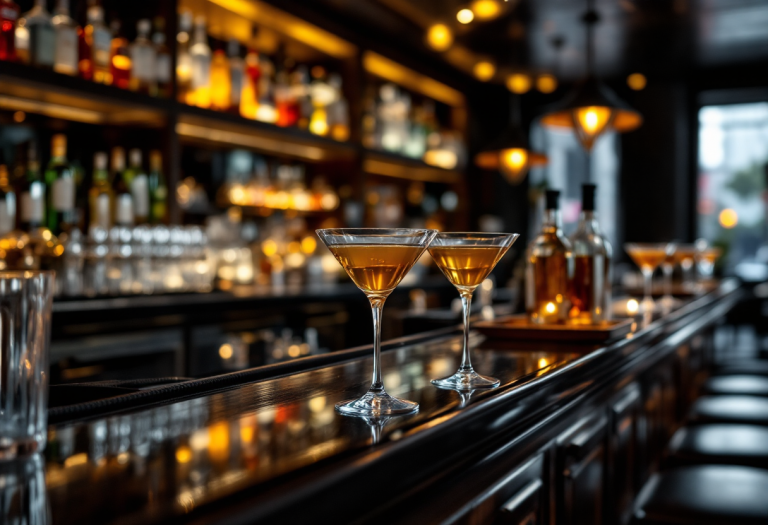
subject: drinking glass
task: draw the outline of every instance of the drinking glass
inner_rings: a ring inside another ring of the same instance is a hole
[[[667,243],[627,243],[623,246],[632,259],[640,268],[644,278],[644,288],[643,311],[645,313],[652,312],[655,304],[652,297],[652,280],[653,274],[656,269],[665,259],[667,255]]]
[[[374,350],[372,383],[367,393],[358,399],[336,403],[336,410],[343,414],[366,417],[379,417],[389,415],[410,413],[419,409],[417,403],[392,397],[386,392],[383,385],[380,358],[381,323],[383,306],[387,298],[419,259],[437,233],[435,230],[415,229],[344,228],[316,230],[318,235],[357,286],[368,298],[372,308],[374,335]]]
[[[676,243],[668,243],[666,247],[666,256],[661,264],[664,277],[664,294],[661,301],[663,306],[666,311],[671,311],[675,302],[672,292],[672,280],[675,262],[675,256],[677,248]]]
[[[44,449],[46,440],[48,376],[48,355],[50,336],[52,299],[55,285],[54,272],[44,271],[26,271],[22,272],[0,272],[0,382],[0,459],[7,459]]]
[[[699,280],[702,282],[711,280],[714,273],[714,267],[716,262],[722,254],[722,248],[714,247],[704,244],[696,249],[695,260],[699,276]]]
[[[683,289],[689,292],[694,291],[694,282],[693,275],[694,261],[696,253],[696,247],[692,244],[681,244],[677,246],[675,254],[675,259],[682,269],[683,279]]]
[[[0,523],[9,524],[44,525],[49,523],[44,467],[46,463],[38,452],[27,457],[8,461],[0,462]]]
[[[461,364],[457,372],[451,376],[431,382],[437,387],[465,391],[480,388],[496,387],[500,384],[498,379],[483,376],[475,372],[471,364],[469,342],[470,307],[474,290],[483,282],[519,235],[502,233],[439,233],[429,248],[430,255],[442,272],[457,289],[462,302],[464,331],[462,359]]]

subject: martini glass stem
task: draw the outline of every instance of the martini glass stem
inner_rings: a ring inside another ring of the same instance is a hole
[[[642,272],[644,279],[644,298],[645,310],[648,311],[652,308],[653,302],[652,295],[653,269],[647,268],[642,268]]]
[[[463,309],[463,323],[464,327],[463,340],[463,348],[461,365],[459,370],[462,372],[472,372],[473,370],[471,363],[469,343],[470,314],[473,291],[460,291],[460,295]]]
[[[372,308],[374,335],[374,339],[373,343],[374,351],[372,382],[370,387],[370,391],[376,393],[380,393],[384,392],[381,369],[380,358],[381,348],[380,350],[382,311],[386,298],[378,296],[369,296],[369,300]]]

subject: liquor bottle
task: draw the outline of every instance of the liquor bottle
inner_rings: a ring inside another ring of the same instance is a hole
[[[228,44],[229,67],[230,91],[230,96],[229,107],[230,111],[237,113],[239,111],[244,84],[245,68],[245,63],[240,54],[240,46],[237,40],[231,39]]]
[[[35,6],[24,16],[29,33],[30,41],[29,39],[30,63],[39,67],[52,68],[54,64],[55,46],[55,35],[50,14],[46,11],[45,0],[35,0]]]
[[[66,154],[67,148],[67,137],[62,134],[57,134],[52,137],[51,158],[45,173],[45,180],[48,197],[48,207],[46,216],[48,229],[55,235],[63,233],[68,233],[76,226],[77,216],[75,205],[76,187],[74,171],[67,160]]]
[[[79,28],[75,21],[69,16],[69,0],[57,0],[57,5],[52,22],[55,34],[54,71],[72,76],[76,76],[78,72],[78,34]]]
[[[297,100],[298,110],[298,119],[296,125],[301,129],[308,129],[313,109],[310,93],[309,72],[306,66],[300,65],[296,69],[292,74],[292,89]]]
[[[141,150],[135,148],[130,150],[129,155],[131,176],[125,178],[129,185],[133,203],[134,219],[137,224],[143,224],[149,221],[150,208],[148,182],[148,177],[142,166]]]
[[[130,89],[136,91],[146,94],[153,94],[157,91],[156,68],[156,53],[155,48],[150,40],[151,22],[147,19],[142,19],[137,22],[137,38],[130,46],[130,54],[132,65],[130,80]]]
[[[20,189],[20,226],[23,231],[27,232],[31,232],[44,226],[45,218],[45,185],[41,175],[40,166],[35,143],[31,142],[29,148],[27,158],[27,165],[25,177]]]
[[[170,96],[172,89],[172,58],[169,49],[165,43],[166,39],[164,28],[164,18],[158,17],[155,20],[155,31],[151,39],[155,49],[155,74],[156,84],[155,92],[151,95],[166,98]]]
[[[259,80],[261,73],[258,54],[254,50],[249,49],[245,59],[245,73],[244,82],[241,95],[239,111],[240,115],[246,118],[255,119],[258,106],[258,92]]]
[[[179,21],[179,31],[177,35],[177,61],[176,68],[177,90],[177,96],[179,101],[191,104],[188,98],[191,92],[192,64],[191,56],[189,52],[192,26],[192,15],[190,11],[185,11],[180,14]]]
[[[550,190],[546,191],[546,208],[543,219],[542,229],[528,247],[526,266],[526,307],[531,323],[547,324],[564,322],[570,309],[569,290],[569,283],[573,273],[573,261],[570,243],[562,234],[559,206],[559,191]]]
[[[223,49],[219,48],[213,54],[210,67],[210,107],[215,110],[222,111],[226,111],[230,108],[231,88],[230,70],[228,57]]]
[[[129,89],[131,85],[132,72],[135,66],[132,59],[131,52],[128,40],[123,34],[121,23],[118,19],[114,19],[110,24],[111,39],[110,44],[110,70],[111,84],[124,89]]]
[[[6,164],[0,160],[0,236],[4,236],[15,229],[16,215],[16,194],[9,182],[9,172]]]
[[[312,69],[313,80],[310,88],[313,110],[310,120],[309,127],[309,131],[314,134],[322,136],[328,135],[330,128],[328,122],[328,114],[327,109],[335,100],[337,95],[337,91],[326,79],[325,69],[316,67]]]
[[[94,156],[94,169],[92,179],[92,184],[88,196],[90,212],[90,227],[97,227],[107,230],[110,228],[112,219],[114,203],[114,193],[109,181],[108,162],[107,152],[97,152]]]
[[[150,222],[153,224],[161,224],[166,221],[167,207],[166,201],[168,193],[166,182],[162,170],[162,157],[160,151],[155,150],[150,153],[150,171],[148,180],[150,201]]]
[[[87,25],[82,30],[80,42],[80,54],[79,68],[81,77],[98,83],[107,84],[112,84],[111,63],[111,47],[112,35],[104,23],[104,10],[98,3],[91,1],[87,10]]]
[[[596,185],[585,183],[582,187],[582,209],[577,229],[571,237],[571,241],[574,264],[574,274],[571,287],[571,308],[568,319],[575,324],[592,324],[599,323],[609,318],[611,294],[611,261],[612,249],[610,243],[600,233],[595,211],[595,197]]]
[[[125,150],[121,147],[116,147],[112,149],[111,164],[111,170],[112,184],[115,197],[115,206],[113,220],[113,224],[121,226],[133,226],[133,200],[130,188],[130,183],[126,180],[125,155]]]
[[[191,95],[194,105],[204,108],[210,107],[211,103],[211,51],[208,42],[204,17],[200,16],[195,21],[195,28],[194,37],[190,48],[191,64],[192,68],[191,75]]]
[[[328,108],[328,117],[330,125],[330,134],[333,139],[339,141],[347,141],[350,135],[349,116],[349,109],[348,104],[342,93],[342,79],[340,75],[336,74],[329,75],[329,83],[335,91],[335,99]]]
[[[17,4],[10,0],[0,0],[0,60],[5,61],[17,61],[15,39],[15,34],[19,17],[19,8]]]
[[[278,116],[273,94],[272,83],[272,78],[274,74],[274,67],[271,61],[261,56],[259,63],[260,74],[257,92],[259,97],[255,117],[256,120],[269,123],[276,123]]]

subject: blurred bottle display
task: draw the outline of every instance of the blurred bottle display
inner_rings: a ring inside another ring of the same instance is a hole
[[[165,223],[167,215],[167,203],[168,191],[165,178],[162,167],[162,156],[160,151],[154,150],[150,154],[150,170],[148,178],[148,184],[150,203],[150,222],[155,225]]]
[[[240,115],[246,118],[255,119],[258,106],[258,102],[259,98],[258,89],[261,72],[258,54],[253,49],[249,49],[246,55],[245,62],[245,72],[244,83],[241,95],[239,110]]]
[[[232,86],[230,77],[231,71],[228,57],[224,50],[220,46],[213,54],[210,67],[210,108],[214,110],[225,112],[229,110],[231,102],[231,90]]]
[[[46,9],[46,0],[35,0],[35,6],[28,12],[24,16],[29,33],[29,63],[39,67],[52,68],[54,64],[55,50],[55,34],[50,14]]]
[[[104,22],[104,10],[96,1],[90,0],[87,12],[87,24],[82,30],[80,42],[79,67],[81,77],[98,83],[107,84],[112,84],[112,75],[110,71],[112,35]]]
[[[24,178],[20,186],[20,226],[23,231],[30,232],[44,226],[46,202],[45,194],[46,190],[45,185],[40,168],[40,163],[35,143],[33,140],[29,145],[27,157],[27,164]]]
[[[154,24],[155,30],[152,36],[152,43],[155,49],[155,68],[154,75],[155,85],[155,90],[149,94],[154,96],[158,96],[166,98],[171,96],[172,88],[172,59],[170,50],[166,44],[165,25],[165,20],[161,17],[156,17]]]
[[[585,183],[582,187],[582,208],[577,229],[570,239],[573,251],[574,271],[571,287],[571,309],[568,316],[570,322],[577,324],[597,324],[610,318],[611,302],[611,266],[612,248],[609,242],[600,232],[595,210],[595,199],[596,185]]]
[[[134,64],[132,58],[128,40],[124,35],[121,21],[114,18],[110,24],[111,37],[110,48],[110,79],[108,83],[112,84],[123,89],[128,89],[130,86]]]
[[[137,22],[137,36],[134,42],[130,46],[130,54],[132,65],[130,80],[130,89],[145,94],[155,94],[157,89],[156,76],[156,49],[150,39],[151,23],[150,19],[142,19]]]
[[[149,222],[150,210],[150,200],[148,178],[146,171],[142,168],[142,154],[140,149],[134,148],[129,151],[130,168],[126,172],[129,185],[132,199],[134,219],[137,224],[144,224]]]
[[[106,230],[111,226],[113,213],[114,201],[114,193],[110,184],[108,166],[108,157],[106,152],[98,152],[94,154],[94,165],[92,177],[92,182],[88,197],[90,210],[90,226],[102,228]]]
[[[16,226],[16,192],[10,183],[8,166],[0,158],[0,236],[3,236],[14,230]]]
[[[16,46],[15,42],[16,38],[16,31],[20,12],[19,7],[15,2],[7,0],[0,0],[0,60],[13,61],[17,61]]]
[[[229,58],[229,80],[231,85],[230,92],[229,108],[231,112],[239,113],[244,86],[245,78],[245,62],[240,55],[240,43],[236,40],[232,39],[228,43],[227,53]]]
[[[54,71],[72,76],[76,76],[78,72],[78,33],[80,29],[76,22],[70,17],[69,0],[57,0],[55,14],[52,20],[55,33]]]
[[[67,137],[63,134],[57,134],[52,137],[51,148],[51,158],[45,173],[46,192],[48,196],[48,201],[46,217],[48,229],[55,235],[63,233],[70,233],[77,225],[77,212],[75,206],[76,189],[75,173],[67,159]]]
[[[188,97],[188,103],[203,108],[209,108],[211,104],[211,50],[208,44],[208,39],[206,31],[206,19],[202,16],[198,16],[195,20],[194,36],[189,51],[191,59],[191,78],[190,93]]]
[[[573,256],[570,243],[563,234],[559,205],[559,191],[546,190],[546,208],[544,214],[542,228],[533,241],[529,244],[526,256],[526,309],[531,322],[539,324],[565,323],[570,307],[569,285],[573,275]]]
[[[121,226],[132,226],[134,222],[133,201],[133,197],[131,191],[131,182],[132,172],[126,169],[125,149],[121,147],[113,147],[111,155],[111,164],[110,168],[112,180],[112,184],[115,197],[115,206],[113,220],[113,224]]]
[[[178,100],[189,103],[189,97],[191,89],[192,73],[192,61],[190,53],[192,25],[193,19],[192,13],[188,11],[184,11],[179,16],[179,31],[177,35],[177,61],[176,65],[177,93]]]

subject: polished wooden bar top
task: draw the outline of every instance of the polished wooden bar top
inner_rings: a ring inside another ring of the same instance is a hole
[[[459,365],[461,338],[457,330],[418,336],[389,345],[382,355],[384,382],[390,393],[420,403],[419,413],[377,421],[341,416],[334,411],[334,403],[361,395],[369,385],[372,363],[369,349],[354,349],[319,359],[307,358],[289,374],[277,367],[265,377],[243,375],[206,383],[197,390],[179,389],[174,399],[154,398],[149,390],[146,404],[93,404],[91,412],[59,416],[50,427],[44,477],[53,524],[124,523],[247,523],[312,521],[311,516],[334,516],[334,520],[349,521],[387,510],[416,486],[473,461],[475,450],[494,446],[513,430],[532,428],[564,407],[567,402],[627,367],[638,367],[669,338],[715,321],[738,297],[737,283],[726,282],[713,292],[689,302],[675,312],[605,347],[492,342],[473,335],[473,363],[478,372],[501,379],[500,388],[466,394],[437,389],[428,381],[451,374]]]

